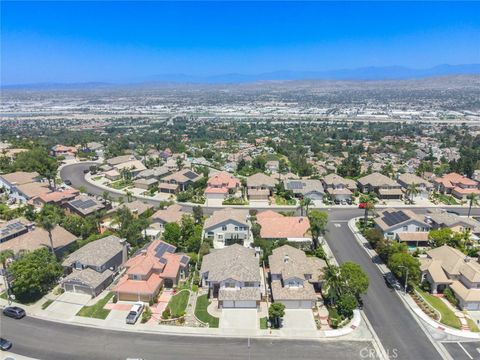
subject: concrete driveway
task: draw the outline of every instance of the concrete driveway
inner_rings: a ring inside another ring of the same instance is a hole
[[[316,326],[312,310],[308,309],[285,309],[285,315],[283,319],[283,329],[296,329],[311,330],[315,330]]]
[[[225,329],[259,329],[259,321],[256,309],[223,309],[220,319],[219,327]]]
[[[74,293],[70,292],[66,292],[61,295],[51,304],[48,307],[45,311],[49,312],[49,316],[56,318],[65,320],[69,320],[73,319],[77,312],[91,300],[91,296],[86,294]]]

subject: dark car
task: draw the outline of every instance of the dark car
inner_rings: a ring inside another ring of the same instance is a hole
[[[0,338],[0,348],[2,351],[6,351],[10,349],[12,346],[13,345],[12,342],[6,339],[2,338]]]
[[[71,181],[67,179],[67,180],[64,181],[65,184],[69,186],[73,185],[72,184],[72,182]]]
[[[83,171],[85,174],[89,172],[91,170],[87,169],[84,169]]]
[[[3,310],[3,314],[6,316],[17,319],[20,319],[26,316],[26,314],[25,310],[19,307],[13,306],[15,307],[7,307]]]

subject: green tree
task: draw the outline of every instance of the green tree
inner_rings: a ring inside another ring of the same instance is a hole
[[[421,272],[420,267],[420,263],[418,259],[407,253],[399,252],[393,254],[389,260],[388,265],[393,274],[404,283],[407,275],[407,269],[408,271],[408,286],[411,290],[418,282],[419,284]]]
[[[170,222],[172,223],[167,223],[164,228],[163,237],[165,241],[166,242],[172,245],[177,246],[179,245],[181,234],[181,229],[179,224],[175,222]]]
[[[194,206],[193,209],[193,216],[196,224],[202,223],[203,219],[203,210],[201,206]]]
[[[271,304],[268,310],[269,317],[274,325],[275,329],[280,327],[280,319],[284,317],[285,313],[285,306],[284,304],[275,302],[275,303]]]
[[[367,276],[363,270],[360,265],[352,262],[344,262],[340,267],[340,271],[342,282],[344,286],[342,293],[349,293],[353,295],[358,299],[361,294],[365,294],[368,288],[369,284],[369,280]]]
[[[0,262],[2,265],[2,269],[6,269],[6,261],[9,259],[14,257],[14,253],[13,250],[8,249],[0,252]]]
[[[469,218],[471,214],[471,210],[474,205],[478,205],[478,195],[474,193],[472,193],[468,195],[467,198],[469,201],[469,205],[468,216]]]
[[[407,190],[407,196],[412,204],[414,201],[414,197],[420,193],[419,186],[418,184],[413,182],[414,183],[409,184]]]
[[[337,265],[330,265],[325,269],[323,277],[324,283],[322,290],[323,294],[330,304],[331,302],[334,306],[342,293],[343,287],[343,279],[341,278],[340,269]]]
[[[339,298],[337,304],[338,313],[343,316],[347,318],[350,318],[353,314],[353,310],[355,310],[358,305],[357,300],[355,296],[347,293],[348,294],[342,294]]]
[[[9,271],[12,275],[13,280],[12,285],[12,291],[18,300],[22,302],[37,300],[51,289],[55,284],[58,279],[63,273],[63,269],[56,259],[54,255],[50,254],[47,249],[41,248],[25,254],[18,259],[9,267]]]
[[[319,244],[319,238],[325,234],[328,221],[328,213],[323,211],[313,210],[309,212],[308,216],[310,224],[310,230],[312,237],[314,248],[318,248]]]
[[[46,204],[42,209],[39,214],[37,222],[44,230],[48,233],[51,251],[55,257],[55,248],[54,246],[52,232],[58,224],[61,219],[61,216],[57,207],[52,205]]]

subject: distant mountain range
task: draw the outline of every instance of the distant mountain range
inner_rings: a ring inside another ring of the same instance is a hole
[[[400,66],[376,67],[365,67],[353,69],[343,69],[324,71],[278,71],[255,74],[244,74],[236,73],[207,76],[199,76],[184,74],[161,74],[135,79],[128,83],[107,83],[103,82],[69,83],[45,83],[10,85],[1,85],[5,89],[36,89],[79,89],[113,87],[124,85],[135,85],[156,83],[161,84],[221,84],[250,83],[270,81],[313,80],[352,80],[357,81],[400,80],[457,75],[467,75],[480,74],[480,64],[449,65],[445,64],[426,69],[416,69]]]

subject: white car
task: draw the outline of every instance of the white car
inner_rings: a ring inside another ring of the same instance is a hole
[[[135,324],[144,309],[144,303],[142,302],[136,302],[132,307],[130,310],[130,311],[126,318],[126,323],[129,324]]]

